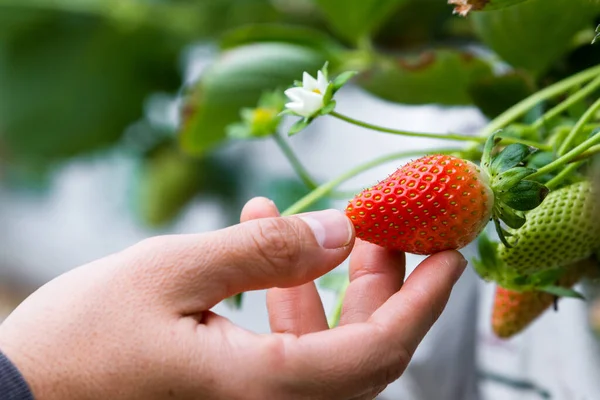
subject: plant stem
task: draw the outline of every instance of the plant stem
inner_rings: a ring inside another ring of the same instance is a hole
[[[560,81],[537,92],[513,106],[494,119],[481,131],[480,136],[487,137],[494,132],[505,127],[509,124],[525,114],[539,103],[545,100],[556,96],[566,91],[575,86],[586,82],[596,77],[600,72],[600,66],[595,66]]]
[[[329,319],[328,324],[330,328],[332,328],[338,325],[341,317],[342,307],[343,309],[343,303],[347,289],[349,285],[349,280],[346,280],[345,284],[341,290],[337,294],[337,298],[335,307],[332,314]]]
[[[567,166],[562,171],[549,181],[545,185],[548,189],[553,190],[557,188],[566,178],[570,177],[572,173],[578,169],[583,163],[583,160],[578,162],[572,163]]]
[[[600,109],[600,99],[599,99],[590,107],[589,107],[570,132],[563,142],[559,149],[557,153],[560,156],[564,155],[567,150],[578,136],[584,127],[587,122],[594,117],[595,113]]]
[[[318,185],[308,172],[287,142],[281,136],[278,132],[274,132],[272,136],[274,140],[280,149],[284,154],[289,161],[294,170],[299,177],[307,187],[311,190],[313,190],[318,187]]]
[[[579,161],[584,160],[593,156],[600,153],[600,145],[596,145],[591,147],[586,151],[582,153],[578,156],[573,159],[573,161]]]
[[[449,140],[477,142],[484,143],[485,138],[455,134],[440,134],[416,132],[406,131],[383,127],[354,119],[350,117],[343,115],[334,111],[329,114],[330,115],[346,122],[369,129],[377,131],[399,135],[415,137],[445,139]]]
[[[528,176],[527,179],[533,179],[542,176],[547,173],[551,172],[556,169],[574,160],[583,153],[590,148],[595,145],[600,143],[600,134],[596,134],[579,145],[561,157],[546,165],[539,169],[533,174]]]
[[[355,167],[343,173],[337,177],[321,185],[289,207],[289,208],[282,212],[282,216],[287,216],[299,213],[319,200],[330,193],[331,191],[344,182],[367,170],[394,160],[407,157],[418,156],[426,154],[444,154],[461,153],[463,149],[449,149],[444,149],[418,150],[402,152],[398,152],[382,156]]]
[[[546,112],[546,113],[535,121],[532,125],[533,128],[538,129],[542,127],[544,123],[556,117],[573,105],[580,101],[584,99],[591,94],[600,87],[600,75],[597,77],[587,85],[570,96],[565,100]]]

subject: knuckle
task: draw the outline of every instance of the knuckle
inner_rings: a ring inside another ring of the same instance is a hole
[[[300,262],[302,243],[299,232],[293,224],[282,218],[258,220],[257,223],[257,229],[253,232],[252,237],[259,256],[270,267],[277,273],[285,271],[293,271],[295,268],[289,268],[297,265]]]

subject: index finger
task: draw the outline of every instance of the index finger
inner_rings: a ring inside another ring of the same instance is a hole
[[[466,260],[457,251],[447,251],[432,256],[423,261],[408,278],[400,291],[395,294],[375,312],[367,322],[347,325],[327,331],[310,334],[285,342],[286,368],[278,374],[284,380],[284,384],[302,392],[315,390],[315,398],[345,398],[363,391],[367,388],[389,384],[400,376],[408,364],[417,346],[440,315],[446,304],[454,285],[466,267]]]

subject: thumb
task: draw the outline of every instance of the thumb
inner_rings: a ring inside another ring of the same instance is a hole
[[[349,219],[339,210],[325,210],[288,217],[265,218],[246,222],[228,228],[205,234],[164,236],[150,239],[139,244],[136,253],[150,277],[151,281],[160,283],[160,291],[178,304],[185,304],[186,312],[206,311],[225,298],[241,292],[276,287],[288,287],[297,286],[313,280],[332,270],[348,257],[354,243],[354,229]]]

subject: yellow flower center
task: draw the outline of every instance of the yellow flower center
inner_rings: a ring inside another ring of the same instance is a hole
[[[313,89],[312,92],[315,93],[319,94],[320,95],[322,94],[320,90],[317,88],[315,89]]]
[[[254,110],[253,115],[253,123],[256,124],[263,124],[268,123],[274,118],[275,114],[275,110],[271,108],[269,108],[259,107]]]

